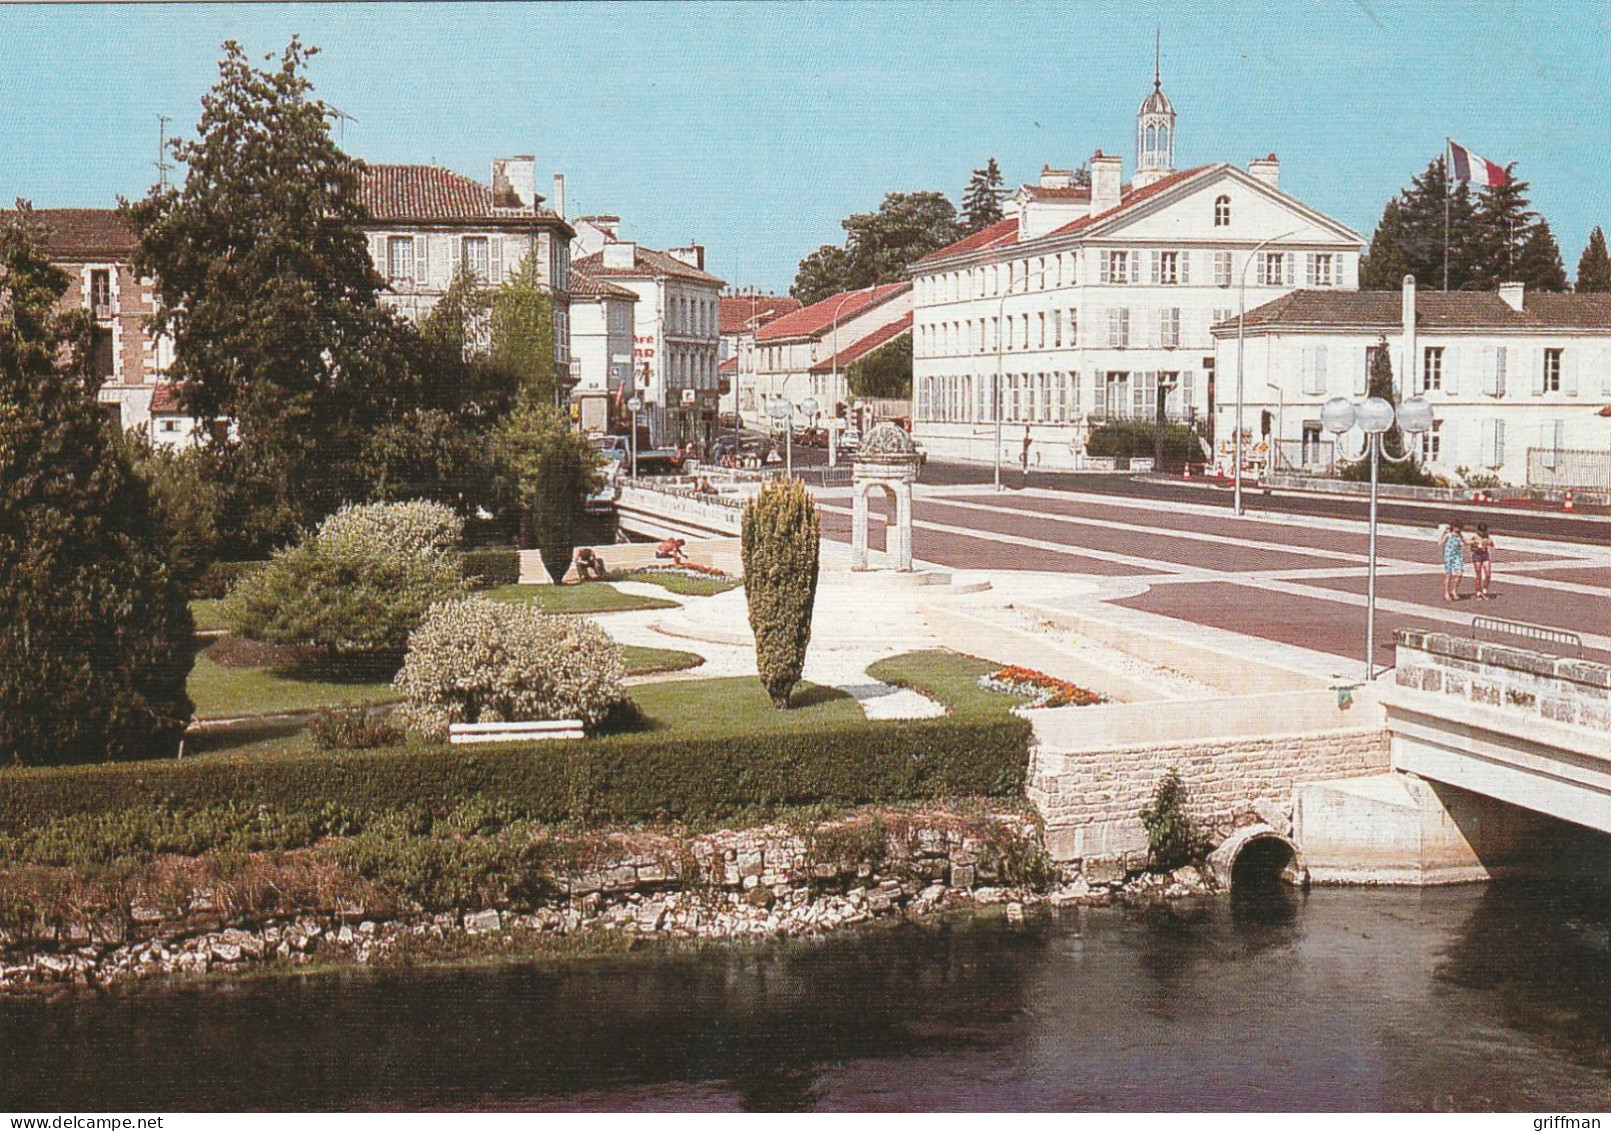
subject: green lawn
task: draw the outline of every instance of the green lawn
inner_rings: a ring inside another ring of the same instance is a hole
[[[623,656],[623,661],[628,675],[637,675],[653,673],[680,671],[697,667],[703,663],[703,657],[686,651],[630,645],[619,645]]]
[[[508,585],[486,591],[485,596],[493,600],[513,604],[532,604],[546,612],[560,614],[586,614],[676,607],[678,603],[665,599],[625,594],[606,582],[590,581],[572,585]]]
[[[808,731],[830,725],[870,725],[857,702],[842,691],[806,683],[796,685],[790,710],[775,709],[758,679],[752,676],[652,683],[630,689],[630,695],[643,719],[637,729],[675,731],[679,734],[728,734],[739,736],[772,732]]]
[[[1027,700],[1022,697],[982,689],[977,685],[980,677],[1000,669],[1002,665],[972,657],[942,650],[928,650],[903,654],[879,661],[869,666],[866,673],[875,679],[899,687],[912,689],[944,704],[953,715],[965,717],[1000,717]]]
[[[226,627],[219,611],[222,601],[215,599],[198,599],[188,602],[198,631],[221,630]]]
[[[269,713],[364,701],[381,701],[397,698],[389,681],[329,680],[266,668],[225,667],[198,655],[187,685],[198,718],[217,718]]]
[[[729,591],[742,586],[742,581],[735,578],[695,577],[658,570],[645,570],[634,572],[626,572],[610,575],[613,580],[646,582],[658,585],[675,594],[687,596],[709,596]]]

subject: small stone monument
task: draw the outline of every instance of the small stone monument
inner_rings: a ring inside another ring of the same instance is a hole
[[[852,570],[863,571],[869,569],[868,532],[869,519],[868,494],[875,489],[881,489],[893,505],[894,517],[886,528],[886,554],[897,571],[910,572],[913,568],[912,541],[912,485],[917,477],[919,459],[911,439],[903,429],[886,421],[874,426],[863,439],[854,457],[852,481],[854,494],[853,513]]]

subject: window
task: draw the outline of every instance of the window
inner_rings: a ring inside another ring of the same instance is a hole
[[[1175,285],[1181,282],[1181,254],[1177,251],[1154,252],[1152,279],[1153,283],[1165,285]]]
[[[175,433],[179,431],[179,421],[170,419],[165,419],[161,421],[160,430],[165,433]]]
[[[1275,286],[1290,285],[1292,281],[1292,258],[1290,253],[1278,252],[1265,252],[1260,254],[1259,269],[1259,284],[1266,286]]]
[[[1111,250],[1103,253],[1101,282],[1106,283],[1126,283],[1130,281],[1130,252],[1121,250]]]
[[[1423,463],[1441,462],[1441,449],[1443,421],[1439,420],[1434,420],[1429,431],[1422,433],[1420,437],[1420,458]]]
[[[1443,389],[1443,347],[1425,347],[1423,357],[1423,388],[1427,391]]]
[[[389,237],[387,241],[387,275],[390,282],[412,281],[414,274],[414,241],[412,237]]]
[[[468,276],[486,282],[490,277],[490,263],[487,237],[464,237],[461,242],[461,268]]]
[[[1325,344],[1304,348],[1303,357],[1303,392],[1307,395],[1323,395],[1327,390],[1327,378],[1326,374],[1327,354]]]
[[[1162,348],[1177,348],[1180,344],[1180,318],[1181,312],[1179,308],[1165,308],[1160,311],[1159,343]]]
[[[1109,347],[1114,348],[1127,348],[1129,344],[1129,310],[1125,308],[1111,308],[1109,312]]]
[[[1045,313],[1042,312],[1037,315],[1038,329],[1038,348],[1045,349],[1047,345],[1047,321]]]
[[[1230,223],[1231,211],[1229,195],[1220,195],[1214,203],[1214,227],[1228,227]]]
[[[1062,321],[1060,309],[1051,311],[1053,348],[1059,348],[1063,345],[1062,336]]]
[[[1330,287],[1336,285],[1336,276],[1334,268],[1334,257],[1329,253],[1311,253],[1306,258],[1306,285],[1312,287]]]
[[[1543,361],[1543,391],[1549,393],[1561,391],[1562,358],[1563,352],[1560,348],[1545,349]]]
[[[1100,415],[1104,404],[1106,408],[1106,414],[1111,418],[1121,418],[1129,415],[1129,372],[1109,371],[1104,376],[1098,387],[1102,402],[1098,407]]]
[[[1237,315],[1237,311],[1230,308],[1216,308],[1213,312],[1212,316],[1214,325],[1228,322]]]
[[[1484,348],[1483,390],[1485,394],[1496,397],[1505,396],[1508,375],[1509,346],[1491,347]]]
[[[111,272],[106,269],[98,269],[90,271],[90,302],[94,315],[99,318],[109,317],[111,304]]]
[[[1233,253],[1229,251],[1215,251],[1214,256],[1215,286],[1230,287],[1233,281]]]
[[[1486,423],[1482,436],[1482,459],[1485,466],[1492,468],[1501,467],[1505,462],[1505,420],[1501,418],[1490,418]]]

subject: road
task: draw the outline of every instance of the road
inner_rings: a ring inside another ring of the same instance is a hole
[[[1043,489],[1032,473],[1030,488],[997,493],[987,487],[943,484],[950,471],[926,468],[914,508],[914,553],[921,560],[954,569],[1046,571],[1084,575],[1100,585],[1104,599],[1118,605],[1363,661],[1367,535],[1360,508],[1348,500],[1262,499],[1259,511],[1238,520],[1217,491],[1188,488],[1184,503],[1163,483],[1158,498],[1144,484],[1132,494]],[[1447,518],[1446,510],[1413,506],[1398,508],[1379,538],[1378,662],[1392,663],[1392,629],[1413,624],[1464,632],[1478,614],[1560,628],[1581,634],[1591,655],[1611,659],[1611,552],[1583,540],[1523,538],[1507,515],[1492,522],[1496,539],[1494,600],[1476,601],[1468,572],[1464,601],[1445,603],[1434,524]],[[823,492],[824,534],[848,542],[851,515],[849,490]],[[1068,476],[1084,488],[1094,480],[1107,486],[1120,477]],[[875,549],[882,547],[881,515],[871,537]],[[1560,516],[1570,534],[1585,529]]]

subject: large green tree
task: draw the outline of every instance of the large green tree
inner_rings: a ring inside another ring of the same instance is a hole
[[[882,398],[905,398],[911,395],[913,367],[912,339],[910,334],[905,334],[853,363],[846,373],[850,391],[858,396]]]
[[[358,192],[361,166],[338,148],[328,129],[334,111],[313,96],[305,67],[316,50],[293,38],[274,66],[259,70],[235,42],[226,42],[216,85],[204,97],[195,139],[174,141],[172,153],[188,170],[180,188],[154,187],[143,200],[123,207],[138,237],[135,267],[159,281],[155,329],[174,340],[171,371],[185,410],[203,419],[232,421],[212,442],[229,453],[227,527],[241,534],[242,549],[261,550],[326,512],[351,491],[354,459],[368,431],[419,395],[412,384],[417,336],[377,298],[385,285],[372,264],[360,224],[366,217]]]
[[[1601,227],[1597,226],[1591,231],[1586,247],[1578,262],[1575,288],[1579,293],[1611,292],[1611,256],[1608,252],[1606,237]]]
[[[569,568],[576,541],[584,521],[587,496],[603,484],[599,455],[556,408],[527,400],[522,402],[500,425],[494,437],[496,458],[509,486],[510,505],[517,514],[521,545],[537,548],[551,577],[558,582]]]
[[[852,215],[841,222],[847,234],[843,248],[825,244],[802,260],[790,294],[807,305],[838,292],[906,279],[908,265],[955,240],[960,234],[955,208],[942,192],[888,193],[876,212]]]
[[[995,158],[990,156],[984,168],[975,169],[963,195],[963,207],[959,227],[964,234],[971,234],[1000,221],[1003,217],[1001,202],[1004,193],[1003,178]]]
[[[96,400],[98,383],[87,369],[90,327],[81,315],[61,315],[55,310],[69,280],[42,256],[27,205],[20,201],[16,216],[0,224],[0,763],[43,764],[160,757],[173,754],[192,713],[185,686],[193,658],[194,630],[183,587],[166,557],[171,536],[129,458],[129,450]]]

